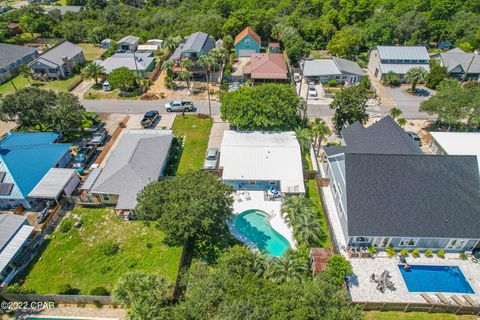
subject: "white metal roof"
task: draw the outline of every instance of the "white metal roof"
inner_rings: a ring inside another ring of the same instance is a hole
[[[221,146],[220,166],[223,167],[223,180],[247,180],[280,181],[281,192],[301,193],[305,192],[300,147],[294,132],[247,132],[225,131]]]
[[[29,225],[23,225],[20,229],[2,251],[0,254],[0,272],[4,270],[5,268],[23,245],[30,235],[34,229],[34,227]]]
[[[377,46],[376,48],[378,51],[380,59],[397,60],[429,60],[430,58],[428,52],[424,46]]]
[[[42,198],[53,199],[57,197],[62,191],[66,186],[71,179],[75,174],[75,169],[57,168],[51,168],[30,193],[28,197],[37,198]]]
[[[137,51],[155,51],[159,49],[159,46],[156,44],[144,44],[142,45],[138,45]]]
[[[480,170],[480,133],[476,132],[429,132],[437,144],[444,150],[446,154],[451,155],[476,155]]]
[[[417,67],[421,67],[425,69],[428,73],[430,70],[429,64],[390,64],[381,63],[380,66],[382,73],[384,74],[389,72],[392,71],[397,74],[406,74],[409,69]]]

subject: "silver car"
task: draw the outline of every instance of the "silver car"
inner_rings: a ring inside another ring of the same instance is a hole
[[[219,149],[214,147],[209,147],[211,148],[208,148],[205,159],[204,168],[209,169],[213,169],[217,168],[219,157]]]

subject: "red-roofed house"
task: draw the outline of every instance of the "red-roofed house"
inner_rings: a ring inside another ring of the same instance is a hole
[[[249,78],[253,81],[283,81],[287,80],[288,72],[287,66],[284,58],[283,54],[275,53],[256,53],[251,55],[251,59],[250,63],[245,66],[243,71],[244,76]]]

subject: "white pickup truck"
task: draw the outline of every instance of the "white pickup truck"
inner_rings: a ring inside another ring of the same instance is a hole
[[[178,111],[194,111],[195,109],[193,102],[189,101],[172,101],[165,104],[165,108],[167,112]]]

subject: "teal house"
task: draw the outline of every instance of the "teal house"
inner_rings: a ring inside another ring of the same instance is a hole
[[[249,57],[255,53],[259,53],[261,48],[261,38],[251,27],[247,27],[235,37],[234,43],[236,56],[241,57]]]

